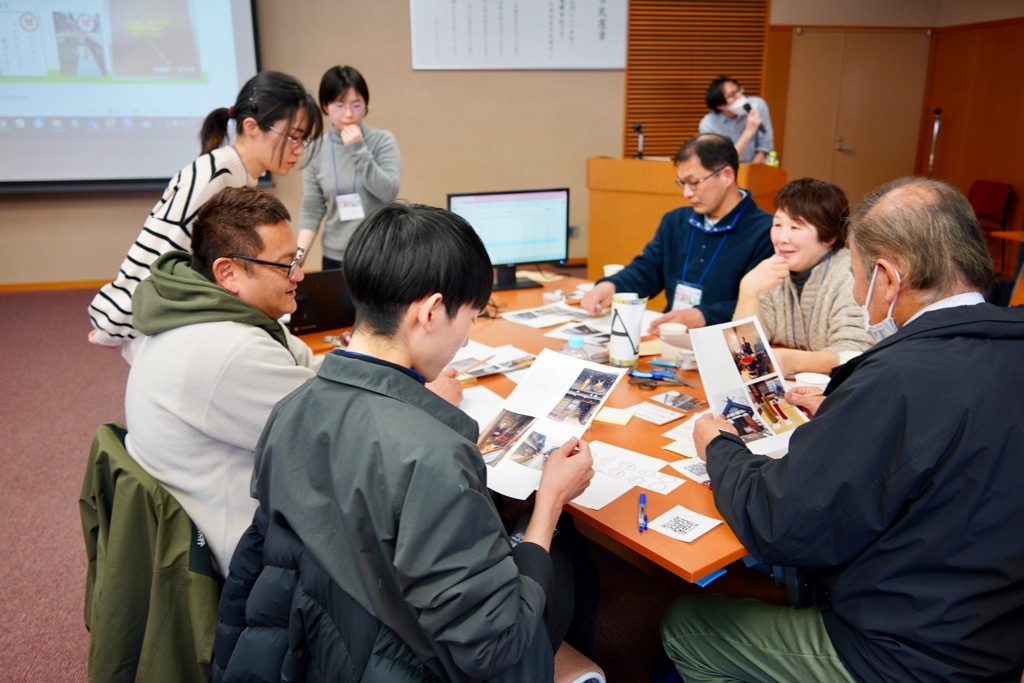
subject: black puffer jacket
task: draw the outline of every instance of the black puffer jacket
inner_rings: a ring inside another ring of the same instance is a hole
[[[366,683],[398,683],[442,680],[423,664],[406,645],[332,581],[283,519],[268,520],[261,507],[256,510],[253,523],[243,536],[231,561],[229,576],[221,597],[214,653],[213,681],[362,681]]]

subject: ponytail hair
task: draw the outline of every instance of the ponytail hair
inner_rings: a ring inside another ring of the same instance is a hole
[[[304,140],[318,139],[322,134],[322,118],[317,103],[300,82],[292,76],[274,71],[264,71],[258,73],[243,85],[233,106],[229,108],[218,108],[209,113],[202,124],[200,139],[203,153],[209,153],[226,143],[228,136],[228,122],[234,120],[236,130],[240,130],[245,119],[253,118],[261,130],[268,131],[278,120],[288,120],[286,130],[290,130],[300,111],[304,111],[308,122],[308,129],[303,136]]]

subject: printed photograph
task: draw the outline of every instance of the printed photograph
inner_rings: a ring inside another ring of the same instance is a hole
[[[806,419],[801,411],[786,401],[784,397],[785,391],[777,375],[754,383],[747,387],[758,413],[762,420],[771,430],[777,434],[788,431],[804,423]]]
[[[737,388],[716,397],[715,403],[722,406],[722,413],[737,431],[740,438],[747,443],[771,436],[773,435],[766,427],[755,409],[751,406],[751,402],[743,389]]]
[[[750,382],[767,375],[777,374],[767,351],[767,345],[758,332],[757,326],[752,322],[747,322],[723,330],[723,335],[738,371],[744,383]]]
[[[542,470],[550,453],[557,449],[564,441],[550,438],[539,431],[533,431],[526,436],[509,456],[511,461],[531,469]]]
[[[565,394],[550,412],[547,417],[558,422],[587,426],[594,417],[594,409],[599,405],[613,385],[618,375],[588,368],[582,371]]]
[[[525,415],[506,410],[502,410],[482,431],[478,442],[478,446],[486,464],[492,466],[498,463],[505,454],[507,449],[531,426],[535,419],[533,416]]]
[[[707,407],[707,403],[701,400],[675,390],[666,393],[651,397],[651,401],[661,403],[669,407],[686,412],[690,412]]]
[[[467,363],[463,361],[456,362],[449,365],[459,372],[459,379],[464,379],[474,377],[481,377],[493,374],[502,373],[520,369],[530,366],[535,361],[536,357],[532,355],[526,355],[521,357],[499,362],[486,362],[475,367],[473,363]],[[467,372],[460,369],[460,365],[465,368],[466,367],[470,368]],[[480,363],[478,359],[470,359],[476,363]]]

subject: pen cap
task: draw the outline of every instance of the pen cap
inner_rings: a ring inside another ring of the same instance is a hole
[[[641,505],[645,505],[646,503],[646,494],[643,492],[641,492],[639,498],[639,504]]]

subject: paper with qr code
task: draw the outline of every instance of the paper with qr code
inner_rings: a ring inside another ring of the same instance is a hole
[[[686,508],[677,505],[651,522],[648,528],[685,542],[691,542],[722,523],[722,520],[706,517]]]
[[[696,457],[693,457],[670,463],[671,466],[685,476],[702,484],[710,482],[710,478],[707,471],[705,462]]]

